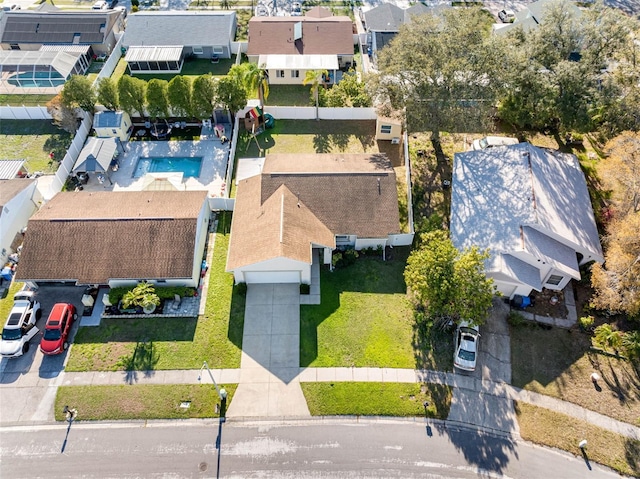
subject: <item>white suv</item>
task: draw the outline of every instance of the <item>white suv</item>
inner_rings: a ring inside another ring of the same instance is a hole
[[[22,290],[15,294],[14,299],[14,304],[9,314],[8,318],[2,331],[2,337],[0,343],[0,356],[10,358],[15,358],[21,356],[29,350],[29,341],[40,331],[35,326],[42,313],[40,303],[34,299],[34,291]]]
[[[487,136],[480,139],[474,140],[472,144],[472,150],[478,150],[498,146],[514,145],[519,143],[519,140],[517,138],[503,137],[491,136]]]
[[[97,10],[103,10],[108,8],[108,6],[107,2],[103,0],[98,0],[100,1],[97,1],[93,4],[92,9]]]

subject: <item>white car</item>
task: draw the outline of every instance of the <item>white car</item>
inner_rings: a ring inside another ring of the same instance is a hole
[[[471,325],[467,322],[461,322],[456,329],[454,345],[454,367],[467,371],[474,371],[476,367],[478,348],[478,341],[480,336],[478,327]]]
[[[14,299],[14,304],[9,314],[8,318],[2,331],[2,336],[0,342],[0,356],[10,358],[15,358],[21,356],[29,350],[29,341],[40,331],[35,326],[42,313],[40,303],[34,299],[34,291],[22,290],[15,294]]]
[[[519,140],[517,138],[505,137],[487,136],[480,139],[474,140],[472,144],[472,150],[478,150],[492,147],[497,146],[501,146],[514,145],[519,143]]]
[[[499,10],[498,17],[503,23],[509,23],[513,22],[515,18],[515,14],[513,11],[504,9],[500,11]]]
[[[93,4],[92,9],[97,10],[101,10],[108,9],[108,5],[107,2],[103,0],[98,0],[100,1],[97,1]]]

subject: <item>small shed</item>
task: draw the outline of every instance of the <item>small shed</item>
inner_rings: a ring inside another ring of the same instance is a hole
[[[115,138],[101,139],[102,138],[91,137],[86,143],[79,156],[72,170],[74,174],[94,172],[98,173],[98,179],[106,177],[111,183],[109,175],[109,168],[112,162],[117,156],[117,146]]]
[[[376,123],[376,140],[389,140],[395,144],[399,144],[402,133],[402,126],[401,121],[396,119],[378,116]]]
[[[103,111],[95,114],[94,118],[93,127],[98,138],[117,138],[123,141],[128,141],[129,138],[133,129],[131,118],[128,113],[121,111]]]

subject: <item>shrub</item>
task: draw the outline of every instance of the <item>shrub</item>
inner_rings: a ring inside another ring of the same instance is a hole
[[[617,354],[621,349],[623,341],[623,334],[607,323],[605,323],[595,328],[594,342],[606,352],[610,348]]]
[[[155,289],[155,294],[161,299],[173,299],[176,294],[182,297],[188,297],[195,296],[196,291],[194,288],[178,286],[164,287],[158,287],[156,284]],[[111,304],[116,305],[124,296],[128,292],[135,288],[131,286],[125,286],[123,287],[119,287],[111,288],[109,292],[109,300]]]
[[[348,266],[354,264],[357,259],[359,255],[357,251],[354,249],[349,249],[344,252],[343,256],[343,260],[344,266]]]
[[[332,256],[332,265],[334,268],[342,266],[342,264],[343,256],[341,252],[334,252]]]
[[[590,316],[583,316],[578,319],[578,323],[581,329],[585,331],[590,331],[593,326],[595,320],[593,316],[589,315]]]
[[[300,283],[300,294],[304,294],[306,295],[310,294],[310,286],[311,285],[302,283],[301,285]]]
[[[143,281],[131,290],[124,294],[122,301],[123,308],[128,308],[132,306],[138,306],[149,310],[153,309],[159,305],[161,301],[157,294],[155,293],[155,289],[153,284],[149,282]]]
[[[239,283],[234,286],[235,291],[242,296],[245,296],[247,291],[247,284],[243,282],[241,283]]]
[[[632,359],[640,359],[640,331],[634,331],[623,334],[622,341],[622,345],[627,356]]]

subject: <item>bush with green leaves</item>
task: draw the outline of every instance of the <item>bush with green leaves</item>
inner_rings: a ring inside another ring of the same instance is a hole
[[[146,309],[153,309],[159,305],[161,301],[159,297],[155,292],[155,288],[153,284],[145,281],[140,283],[131,290],[124,294],[122,301],[122,305],[125,309],[133,306],[137,306]]]
[[[586,331],[590,330],[593,326],[595,321],[594,317],[590,315],[586,316],[583,316],[578,319],[578,323],[581,329],[585,331]]]
[[[156,285],[155,288],[155,293],[161,300],[173,299],[176,294],[182,297],[191,297],[195,295],[196,290],[193,288],[181,286],[160,287]],[[109,292],[109,299],[110,303],[116,305],[123,297],[128,292],[135,288],[131,286],[125,286],[123,287],[119,287],[111,288]]]

